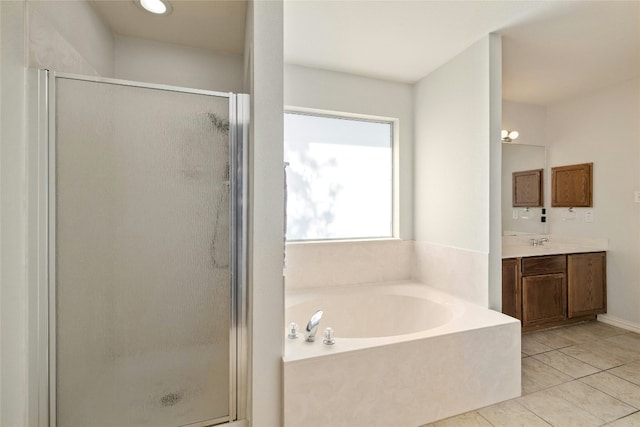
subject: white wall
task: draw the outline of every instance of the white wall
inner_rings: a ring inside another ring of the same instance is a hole
[[[246,82],[251,96],[251,125],[249,227],[249,298],[250,326],[252,337],[250,358],[251,382],[249,416],[252,425],[256,427],[282,425],[282,366],[284,311],[284,288],[282,271],[284,254],[284,187],[283,140],[283,5],[281,0],[254,1],[248,3],[245,57]]]
[[[121,79],[139,81],[226,92],[234,92],[238,93],[243,91],[243,56],[219,54],[207,50],[174,45],[141,39],[115,35],[115,71],[114,76]]]
[[[27,96],[31,97],[35,88],[26,88],[26,67],[43,68],[66,72],[110,76],[113,72],[113,42],[111,34],[87,2],[21,1],[4,1],[0,3],[1,22],[0,29],[1,85],[0,130],[0,272],[0,378],[0,425],[21,426],[34,423],[38,416],[38,382],[36,372],[28,370],[27,362],[38,364],[35,323],[37,317],[33,312],[37,299],[34,292],[38,281],[26,265],[37,260],[37,248],[30,244],[37,240],[38,231],[27,224],[28,215],[34,212],[30,203],[37,199],[30,182],[27,192],[27,173],[32,176],[36,163],[27,162],[27,132],[32,130],[32,117],[26,120]]]
[[[498,83],[500,74],[500,37],[490,35],[482,39],[416,84],[414,90],[415,151],[414,176],[414,231],[418,263],[425,262],[433,251],[440,253],[450,249],[464,252],[469,258],[468,264],[475,266],[468,276],[456,281],[453,272],[458,266],[440,263],[428,269],[417,267],[417,271],[427,283],[485,306],[489,306],[489,273],[498,284],[500,275],[493,277],[499,264],[500,248],[497,243],[500,239],[500,171],[499,158],[501,113],[500,109],[501,89]],[[453,257],[460,263],[465,263],[464,257]],[[498,285],[493,284],[491,291],[496,294]],[[499,303],[492,298],[492,306]]]
[[[51,0],[39,1],[27,0],[29,23],[29,66],[36,68],[46,68],[51,70],[90,75],[99,75],[105,77],[112,77],[114,70],[114,43],[113,36],[109,28],[95,11],[88,1],[55,1]]]
[[[399,228],[399,238],[404,239],[413,239],[412,208],[413,190],[412,186],[413,162],[413,120],[412,85],[363,77],[359,76],[286,64],[284,76],[284,98],[286,107],[300,107],[356,114],[372,115],[399,119],[399,155],[397,168],[399,173],[399,198],[398,202]]]
[[[0,426],[22,426],[26,424],[27,400],[26,344],[27,340],[27,286],[26,263],[27,254],[26,203],[25,78],[25,2],[1,1],[0,6],[0,379]]]
[[[515,102],[506,100],[502,102],[502,129],[511,130],[515,130],[519,132],[519,137],[515,140],[517,144],[535,145],[542,146],[546,146],[546,107]]]
[[[640,77],[547,107],[548,167],[593,162],[593,208],[576,208],[577,218],[571,221],[562,221],[561,212],[567,209],[549,208],[550,232],[554,234],[608,238],[610,245],[607,266],[607,294],[608,314],[602,317],[620,321],[640,330],[640,237],[640,204],[633,202],[633,192],[640,189],[640,95]],[[584,213],[587,209],[593,211],[595,220],[591,223],[584,222]],[[546,201],[550,205],[550,192],[547,192]]]

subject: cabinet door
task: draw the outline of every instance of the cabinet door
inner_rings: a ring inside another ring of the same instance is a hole
[[[596,253],[574,254],[568,256],[568,301],[569,317],[575,317],[606,312],[606,253]]]
[[[564,272],[563,273],[551,274],[523,277],[522,282],[522,316],[523,326],[530,326],[552,322],[566,319],[567,304],[566,293],[566,281]]]
[[[521,320],[520,305],[519,285],[520,279],[519,274],[520,270],[519,259],[515,258],[502,260],[502,313]]]
[[[593,184],[593,163],[587,163],[583,164],[573,165],[552,168],[552,207],[593,207],[593,196],[592,192]]]

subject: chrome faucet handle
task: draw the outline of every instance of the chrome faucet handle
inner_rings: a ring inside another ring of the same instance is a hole
[[[289,326],[289,330],[288,337],[290,339],[297,339],[300,335],[298,332],[298,324],[294,322],[291,322]]]
[[[538,244],[542,245],[543,243],[548,242],[549,242],[549,239],[547,238],[542,238],[538,240]]]
[[[323,343],[326,345],[334,345],[336,341],[333,336],[333,330],[331,327],[327,327],[324,332],[324,336]]]

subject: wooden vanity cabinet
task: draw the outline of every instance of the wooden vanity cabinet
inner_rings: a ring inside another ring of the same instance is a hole
[[[514,318],[521,319],[520,309],[521,305],[520,302],[521,298],[519,293],[520,291],[520,258],[512,258],[510,259],[503,259],[502,264],[502,312]]]
[[[524,328],[542,324],[556,322],[566,319],[567,307],[566,256],[562,255],[541,256],[522,259],[522,324]]]
[[[568,268],[568,290],[570,297],[568,301],[568,316],[571,318],[587,315],[606,313],[606,256],[605,252],[599,252],[593,253],[572,254],[567,256]]]
[[[503,281],[502,296],[503,300],[502,311],[506,314],[521,320],[523,331],[534,330],[578,321],[595,319],[596,314],[606,313],[606,252],[601,252],[539,256],[503,259],[502,265]]]

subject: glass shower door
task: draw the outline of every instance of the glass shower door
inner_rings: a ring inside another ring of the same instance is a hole
[[[55,142],[50,146],[52,186],[50,205],[52,292],[55,297],[52,320],[53,424],[62,427],[91,426],[95,427],[208,425],[229,420],[234,373],[232,321],[233,276],[230,176],[229,97],[123,84],[55,77]]]

